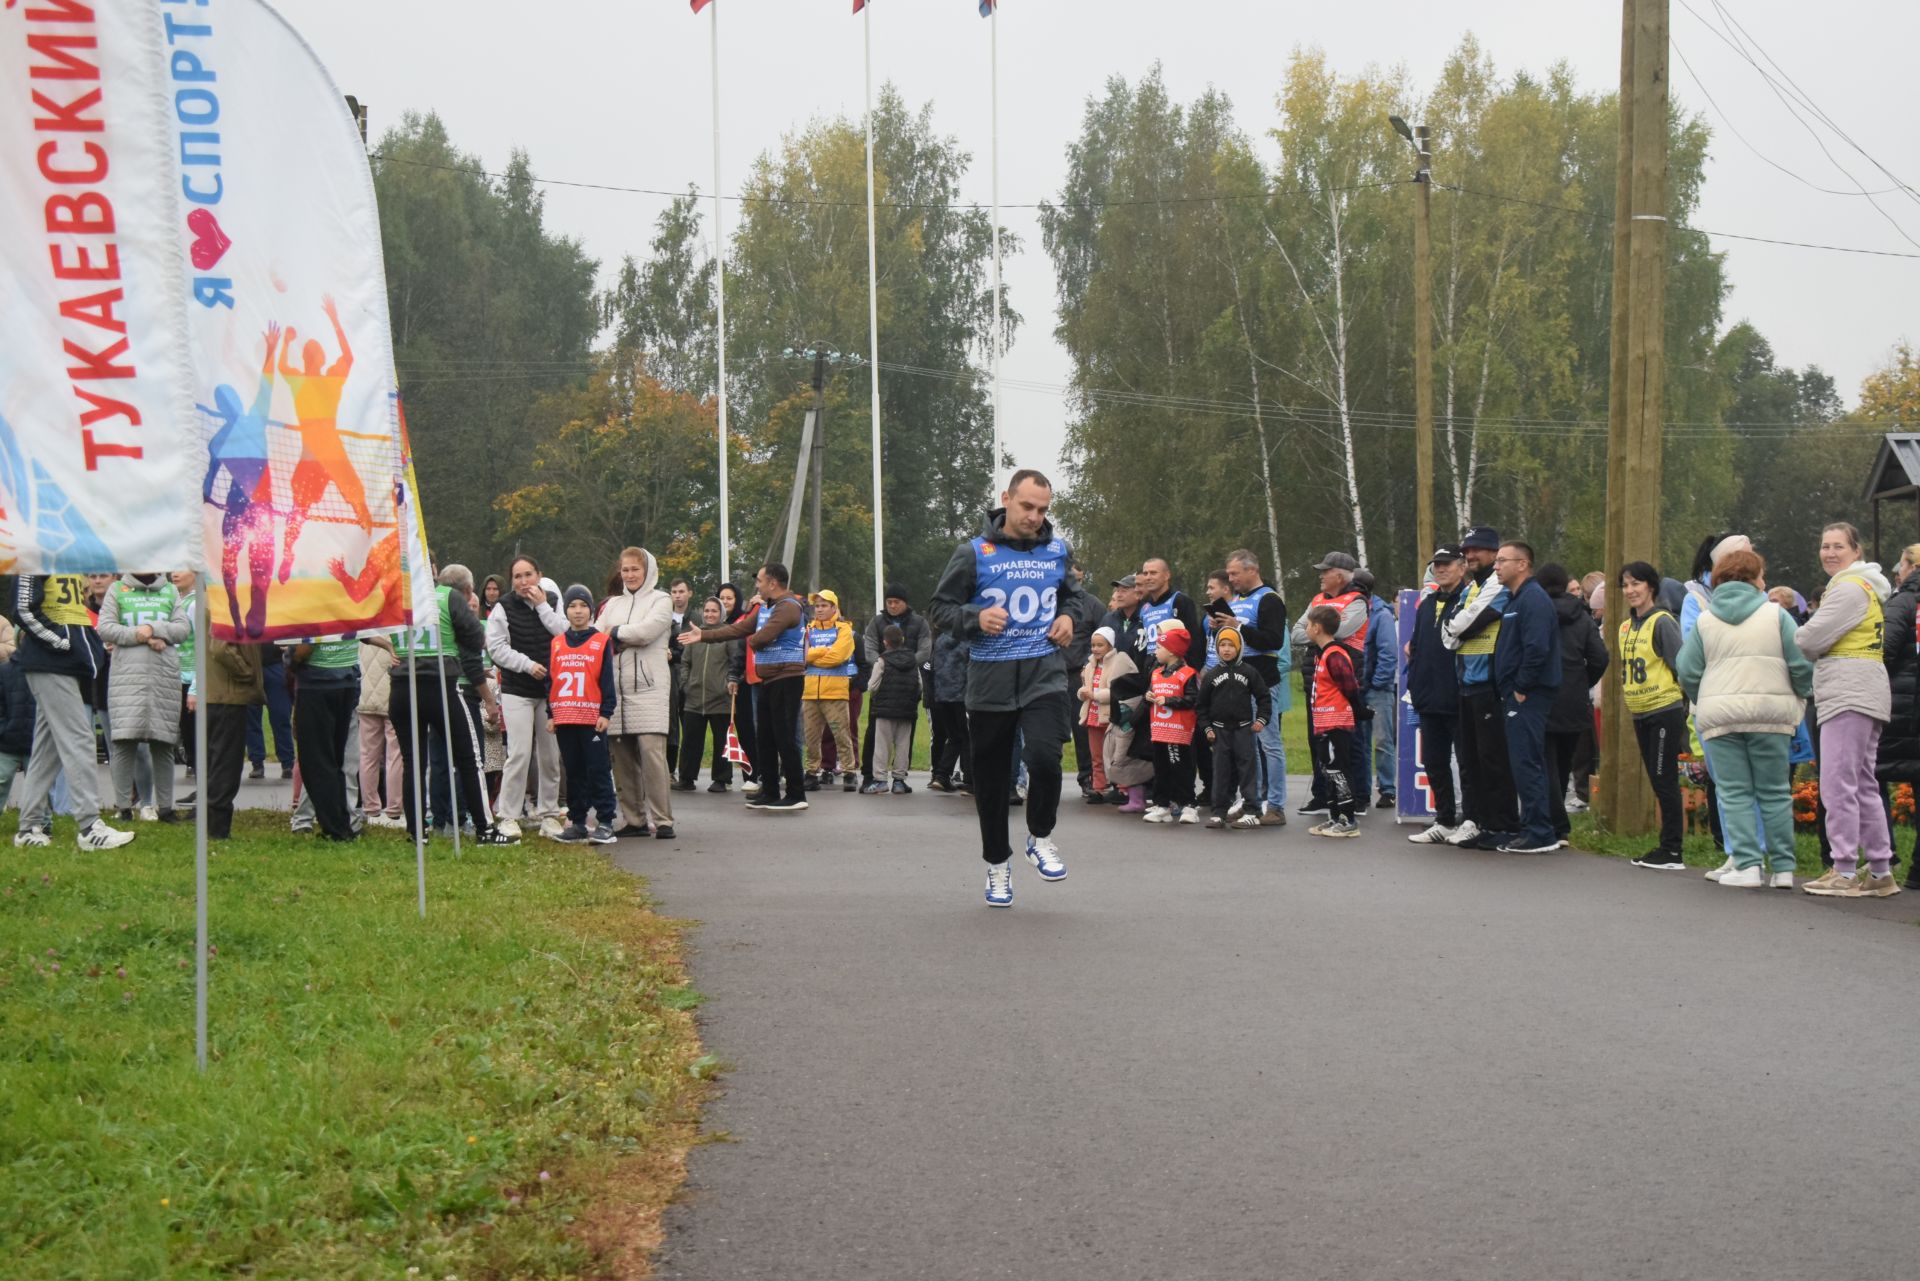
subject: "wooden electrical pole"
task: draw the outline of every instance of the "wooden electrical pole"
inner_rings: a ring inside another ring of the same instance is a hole
[[[1652,799],[1619,680],[1619,625],[1628,613],[1618,578],[1621,565],[1637,559],[1657,563],[1660,541],[1664,390],[1664,305],[1667,268],[1668,0],[1624,0],[1611,337],[1611,382],[1605,546],[1607,639],[1614,662],[1603,685],[1601,784],[1597,817],[1605,829],[1619,833],[1643,833],[1653,829]]]
[[[1416,448],[1418,553],[1415,566],[1422,566],[1437,546],[1433,502],[1434,480],[1434,434],[1432,373],[1430,197],[1431,183],[1430,131],[1426,125],[1414,126],[1414,141],[1419,157],[1415,232],[1414,341],[1416,397]]]

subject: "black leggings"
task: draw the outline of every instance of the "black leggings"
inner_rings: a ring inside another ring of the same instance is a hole
[[[1016,732],[1023,737],[1024,759],[1028,772],[1028,795],[1024,811],[1028,830],[1034,836],[1049,837],[1055,825],[1062,786],[1062,750],[1071,730],[1066,692],[1043,695],[1020,709],[1001,711],[967,711],[972,748],[969,776],[975,789],[975,802],[982,838],[982,857],[991,865],[1009,861],[1012,851],[1008,836],[1008,814],[1016,770],[1013,746]]]
[[[1684,809],[1678,774],[1678,758],[1689,746],[1686,706],[1680,703],[1635,720],[1634,726],[1643,761],[1660,810],[1660,850],[1678,854],[1683,849]]]

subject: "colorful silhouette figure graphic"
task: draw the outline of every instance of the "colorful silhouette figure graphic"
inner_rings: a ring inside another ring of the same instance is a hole
[[[377,588],[383,592],[382,601],[394,598],[394,594],[400,591],[402,582],[400,536],[397,529],[371,548],[361,571],[357,576],[348,573],[344,559],[336,557],[329,561],[329,570],[355,605],[362,604]]]
[[[198,406],[221,424],[209,445],[209,465],[203,484],[203,502],[215,506],[214,494],[219,472],[224,468],[230,478],[222,515],[222,578],[236,635],[263,636],[274,549],[271,471],[266,433],[273,386],[274,357],[280,328],[270,322],[266,331],[266,352],[253,404],[242,410],[239,394],[230,384],[220,384],[214,392],[215,407]],[[247,550],[251,591],[246,621],[243,629],[236,593],[239,555],[243,547]]]
[[[309,339],[301,348],[302,368],[296,369],[290,364],[296,336],[293,327],[286,329],[278,370],[292,393],[302,447],[291,481],[292,506],[286,522],[283,553],[277,579],[284,585],[292,573],[295,546],[312,507],[322,498],[330,481],[352,508],[363,532],[371,534],[373,521],[361,480],[347,452],[337,424],[337,412],[354,358],[331,296],[323,298],[323,308],[332,326],[341,355],[330,367],[325,366],[325,351],[319,342]]]

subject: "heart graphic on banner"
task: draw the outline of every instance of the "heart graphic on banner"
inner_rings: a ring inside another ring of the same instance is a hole
[[[190,249],[191,262],[199,270],[210,270],[232,245],[212,213],[205,209],[195,209],[187,215],[186,223],[195,236]]]

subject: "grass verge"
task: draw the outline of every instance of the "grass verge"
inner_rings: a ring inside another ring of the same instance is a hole
[[[210,1070],[194,1068],[192,829],[141,824],[137,842],[113,853],[78,853],[64,821],[49,851],[0,844],[0,1253],[11,1281],[77,1277],[625,1277],[643,1275],[662,1208],[678,1186],[713,1062],[700,1052],[681,960],[682,924],[655,915],[641,886],[594,849],[534,841],[506,850],[429,846],[427,918],[417,916],[413,846],[397,833],[379,832],[343,848],[288,834],[284,816],[244,812],[210,857]]]

